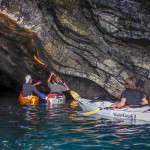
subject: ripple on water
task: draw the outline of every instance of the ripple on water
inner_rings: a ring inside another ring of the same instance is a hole
[[[45,149],[64,150],[70,150],[84,149],[88,150],[101,149],[101,150],[105,149],[109,150],[116,149],[150,149],[150,143],[149,145],[150,137],[150,128],[149,124],[136,124],[124,123],[123,121],[102,119],[103,118],[92,116],[82,116],[77,113],[80,109],[78,108],[71,108],[68,103],[61,105],[56,105],[52,107],[48,107],[44,102],[36,106],[23,106],[19,105],[9,106],[0,106],[0,149],[32,149],[41,150]]]

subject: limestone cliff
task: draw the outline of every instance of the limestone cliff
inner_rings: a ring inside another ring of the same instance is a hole
[[[149,87],[150,89],[150,51],[150,2],[146,0],[119,0],[52,0],[1,0],[0,23],[0,70],[7,73],[15,80],[22,84],[24,81],[24,76],[29,73],[37,80],[42,80],[45,84],[51,70],[52,70],[59,74],[65,82],[67,82],[70,88],[74,89],[83,96],[97,96],[108,95],[108,93],[117,98],[119,98],[121,93],[124,89],[123,83],[126,77],[132,75],[136,77],[138,81],[138,86],[146,95],[150,97]],[[35,54],[42,63],[45,65],[40,64],[34,59]],[[45,92],[44,86],[40,88]],[[1,84],[5,84],[4,80]]]

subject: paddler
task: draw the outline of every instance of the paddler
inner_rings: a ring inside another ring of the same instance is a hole
[[[130,76],[131,77],[127,77],[125,81],[124,85],[126,89],[126,90],[123,91],[121,97],[121,101],[117,103],[111,105],[111,107],[116,108],[120,108],[126,106],[134,106],[147,105],[148,103],[148,101],[146,97],[143,93],[143,92],[137,89],[136,83],[136,79],[134,77]]]
[[[68,91],[69,89],[69,88],[66,83],[60,84],[61,81],[59,76],[55,75],[52,71],[47,81],[49,89],[50,89],[50,94],[57,94],[59,96],[66,96],[61,92],[65,91]],[[50,82],[51,80],[52,78],[52,83]],[[52,77],[53,75],[53,79]]]
[[[26,77],[25,75],[25,83],[23,85],[23,97],[31,96],[33,93],[37,94],[41,99],[45,99],[45,94],[44,93],[40,93],[38,89],[37,91],[37,88],[34,86],[41,84],[41,81],[38,82],[32,85],[32,79],[31,75],[27,75]]]

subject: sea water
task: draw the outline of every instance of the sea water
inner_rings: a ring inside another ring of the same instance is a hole
[[[127,123],[123,121],[118,120],[112,121],[114,120],[105,119],[98,117],[90,116],[86,116],[80,115],[81,107],[76,107],[72,108],[69,101],[63,104],[51,106],[41,100],[39,104],[34,106],[28,105],[19,105],[19,102],[17,98],[7,97],[9,98],[1,98],[0,111],[0,150],[112,150],[116,149],[121,150],[125,150],[129,149],[136,150],[150,150],[150,124]]]

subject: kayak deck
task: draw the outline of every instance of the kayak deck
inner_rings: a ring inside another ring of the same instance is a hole
[[[50,104],[61,104],[65,103],[65,99],[62,97],[58,98],[50,98],[46,99],[46,102]]]
[[[65,103],[65,96],[59,96],[56,94],[48,94],[46,98],[46,102],[49,104],[53,105],[54,104],[61,104]]]
[[[33,96],[33,95],[25,97],[21,96],[23,95],[21,93],[19,96],[19,102],[21,105],[25,105],[30,104],[31,105],[35,105],[39,103],[39,97],[37,96]]]
[[[114,109],[109,107],[114,103],[112,103],[108,101],[104,101],[94,102],[91,100],[85,99],[80,97],[76,97],[76,98],[84,112],[89,112],[89,113],[86,114],[93,114],[91,113],[90,112],[94,112],[94,114],[97,114],[106,117],[111,118],[109,117],[114,118],[127,119],[134,120],[138,119],[139,120],[150,121],[150,106],[136,107],[134,108],[130,107],[126,107],[119,109]]]

